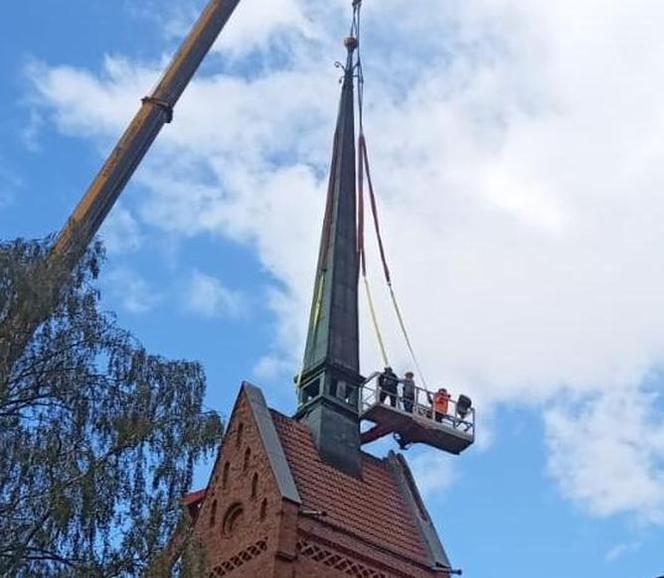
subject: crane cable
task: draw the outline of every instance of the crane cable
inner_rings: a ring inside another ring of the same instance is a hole
[[[363,123],[363,95],[364,81],[361,57],[360,26],[360,20],[361,0],[353,0],[354,13],[351,32],[358,40],[357,76],[358,80],[358,116],[359,120],[358,157],[358,250],[360,257],[361,270],[367,295],[369,308],[377,338],[385,366],[389,366],[385,349],[383,337],[380,330],[366,272],[366,262],[364,246],[364,179],[365,171],[368,188],[371,210],[384,276],[399,325],[415,368],[424,387],[428,389],[426,381],[416,355],[394,290],[388,265],[381,233],[375,193],[371,176],[366,140]]]
[[[360,130],[357,153],[358,185],[357,199],[358,203],[357,248],[361,273],[371,319],[377,339],[384,367],[390,366],[383,337],[381,332],[366,270],[366,259],[364,247],[364,175],[363,148],[362,144],[364,140],[363,133],[363,76],[361,60],[360,26],[361,0],[353,0],[353,16],[350,35],[358,40],[357,53],[356,75],[358,80],[358,111]]]

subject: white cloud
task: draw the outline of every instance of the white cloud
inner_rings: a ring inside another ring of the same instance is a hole
[[[105,276],[105,282],[108,285],[111,295],[120,302],[122,307],[127,311],[134,314],[142,314],[151,311],[162,299],[161,294],[136,272],[126,267],[118,267],[109,271]]]
[[[638,542],[632,542],[628,543],[624,543],[618,544],[609,549],[605,555],[605,560],[608,562],[613,562],[629,554],[636,552],[642,545]]]
[[[121,58],[107,56],[104,61],[104,77],[99,78],[89,72],[66,66],[51,69],[41,62],[32,62],[26,69],[26,76],[38,89],[31,99],[35,105],[45,104],[52,113],[51,119],[63,134],[81,136],[103,138],[105,144],[111,138],[120,136],[118,129],[126,126],[140,105],[140,100],[159,77],[158,69],[148,70],[136,67],[131,63]],[[31,140],[36,137],[32,133]]]
[[[441,493],[448,489],[455,483],[457,476],[453,462],[454,458],[439,451],[428,449],[413,458],[409,459],[409,463],[416,481],[419,490],[425,498]]]
[[[242,0],[211,51],[222,53],[224,58],[241,58],[255,51],[266,52],[289,40],[295,32],[304,39],[316,36],[314,19],[306,13],[306,5],[298,0],[271,0],[268,4],[257,0]],[[125,10],[136,18],[148,21],[161,27],[167,39],[178,43],[188,33],[199,16],[204,5],[198,0],[182,0],[165,5],[154,0],[143,0],[139,3],[134,1],[126,2]]]
[[[187,288],[186,304],[188,310],[204,317],[215,317],[222,316],[237,317],[244,314],[246,310],[245,300],[241,293],[225,287],[217,278],[195,270]]]
[[[655,410],[658,400],[654,394],[627,388],[608,392],[588,402],[581,400],[571,400],[546,413],[547,434],[550,447],[549,468],[551,474],[558,482],[564,494],[592,513],[602,517],[636,511],[645,522],[664,523],[664,425],[659,414]]]
[[[654,0],[523,2],[515,0],[423,0],[405,9],[402,1],[388,0],[379,4],[367,3],[365,25],[366,121],[387,244],[398,293],[421,360],[432,383],[443,381],[471,393],[486,414],[501,403],[533,404],[557,398],[562,390],[580,402],[547,413],[547,438],[551,449],[550,470],[565,494],[598,516],[633,511],[653,522],[660,522],[662,467],[660,443],[644,428],[662,419],[638,385],[664,355],[664,268],[660,251],[664,243],[664,166],[662,162],[664,38],[660,30],[664,6]],[[299,360],[305,328],[338,87],[335,70],[323,64],[341,56],[338,39],[345,33],[347,3],[283,1],[284,14],[268,11],[261,22],[259,8],[248,3],[236,32],[235,46],[219,45],[220,55],[236,58],[236,72],[201,77],[186,91],[175,117],[137,176],[150,193],[135,209],[149,224],[182,237],[208,232],[250,245],[277,282],[269,301],[280,322],[276,354]],[[41,108],[63,132],[106,142],[119,134],[160,69],[109,57],[100,74],[66,67],[33,67],[30,72]],[[383,291],[375,290],[393,366],[404,367],[409,363]],[[630,423],[611,429],[618,404],[616,390],[643,401],[642,409],[626,408]],[[244,61],[240,43],[281,48],[281,61],[270,50]],[[365,368],[379,364],[372,336],[364,330],[363,347]],[[334,30],[311,27],[312,22],[340,22]],[[257,60],[251,76],[240,72]],[[616,475],[628,463],[627,474]]]
[[[24,182],[20,176],[7,164],[0,155],[0,208],[10,203],[14,200],[16,193],[24,186]]]
[[[142,237],[138,223],[130,211],[122,205],[116,205],[100,230],[100,235],[104,242],[106,249],[111,253],[121,253],[134,252],[140,248],[142,241]]]
[[[272,380],[292,370],[292,360],[274,355],[267,355],[260,358],[253,371],[254,376],[259,379]]]
[[[274,48],[276,39],[285,35],[286,39],[296,33],[305,38],[311,38],[315,36],[314,25],[305,13],[303,3],[296,0],[272,0],[268,3],[257,0],[243,0],[217,42],[213,49],[224,52],[226,57],[229,52],[237,57],[244,55],[256,49],[264,50],[270,47]]]
[[[38,137],[44,122],[42,115],[36,109],[32,108],[29,113],[29,119],[25,126],[21,131],[20,135],[26,149],[32,152],[40,151],[40,146]]]

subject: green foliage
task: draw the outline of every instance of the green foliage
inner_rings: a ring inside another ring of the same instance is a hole
[[[87,252],[72,273],[64,261],[50,257],[48,243],[17,241],[0,245],[0,576],[22,577],[55,576],[139,576],[147,573],[177,528],[186,526],[179,503],[190,488],[193,464],[210,453],[219,443],[222,428],[217,414],[202,411],[206,379],[199,364],[186,361],[172,361],[147,353],[128,332],[118,328],[112,316],[99,310],[99,294],[94,285],[104,253],[98,244]]]

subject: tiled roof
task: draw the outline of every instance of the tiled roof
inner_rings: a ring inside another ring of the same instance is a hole
[[[303,508],[325,512],[324,522],[363,538],[379,546],[388,548],[417,561],[426,562],[427,552],[412,513],[391,472],[387,462],[363,453],[362,479],[357,479],[342,472],[322,461],[307,426],[272,410],[273,420],[302,501]]]

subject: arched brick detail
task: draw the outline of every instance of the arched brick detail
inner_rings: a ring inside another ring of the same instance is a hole
[[[212,501],[210,514],[209,523],[210,527],[214,527],[216,524],[216,520],[218,504],[216,499]]]
[[[257,472],[253,472],[255,473],[252,475],[251,488],[251,497],[252,499],[256,499],[258,494],[258,490],[259,476]]]
[[[227,537],[232,537],[233,535],[238,533],[242,524],[244,516],[244,505],[240,502],[233,502],[227,509],[224,515],[222,526],[223,535]]]
[[[244,424],[243,422],[239,422],[237,429],[236,435],[236,439],[235,443],[236,447],[237,448],[241,447],[243,439],[244,428]]]
[[[257,576],[274,577],[274,567],[279,545],[279,532],[284,518],[279,516],[261,516],[261,506],[262,502],[280,504],[281,497],[271,466],[270,460],[264,448],[260,433],[248,402],[241,396],[229,421],[226,435],[219,452],[216,469],[212,474],[207,498],[203,505],[199,519],[206,521],[196,525],[195,531],[204,549],[209,578],[218,578],[222,576],[247,578]],[[242,504],[242,514],[237,531],[224,531],[230,509],[235,504]],[[217,501],[216,524],[212,528],[209,523],[214,500]],[[241,443],[237,444],[241,423],[242,425]],[[255,497],[251,497],[255,486]],[[245,458],[248,466],[245,471]]]
[[[222,488],[226,488],[228,486],[230,473],[230,462],[226,461],[223,466],[222,475]]]

